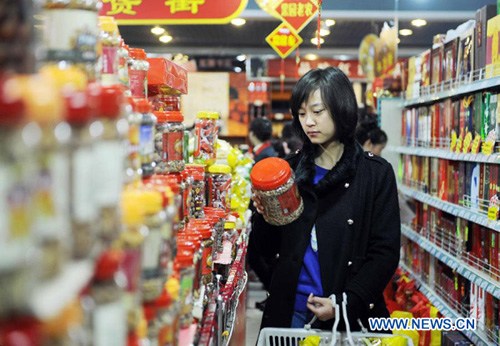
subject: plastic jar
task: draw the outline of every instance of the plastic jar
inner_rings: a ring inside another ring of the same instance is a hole
[[[164,112],[154,112],[157,120],[155,139],[155,158],[156,164],[155,169],[155,173],[164,174],[175,172],[180,172],[184,170],[185,164],[183,155],[184,149],[184,127],[183,123],[184,118],[181,112],[177,111],[168,111]]]
[[[119,202],[124,183],[124,175],[126,152],[125,141],[128,129],[127,120],[122,118],[123,93],[120,87],[91,88],[90,93],[95,97],[97,120],[91,124],[90,128],[101,132],[100,139],[94,142],[93,152],[95,197],[95,202],[98,209],[98,236],[107,246],[118,237],[121,225],[119,211]]]
[[[150,66],[148,61],[146,60],[147,58],[146,52],[142,49],[134,48],[129,48],[129,55],[132,60],[128,71],[129,77],[131,96],[135,98],[147,98],[147,74]]]
[[[176,322],[176,311],[175,306],[173,299],[166,289],[165,289],[161,295],[156,299],[154,303],[156,308],[157,313],[158,325],[159,332],[158,333],[158,344],[164,346],[174,346],[177,339],[178,333]]]
[[[150,301],[155,299],[161,294],[165,280],[162,274],[161,261],[161,250],[163,245],[162,234],[163,225],[167,222],[166,214],[163,210],[163,198],[160,192],[150,189],[145,189],[142,192],[138,201],[142,206],[144,211],[144,221],[148,231],[145,235],[142,247],[142,256],[141,260],[142,276],[141,288],[143,301]]]
[[[217,121],[219,118],[219,113],[215,112],[198,112],[196,121],[195,122],[195,129],[196,143],[193,156],[196,163],[210,165],[214,163],[216,159],[216,151],[215,147],[218,137],[218,126]]]
[[[207,182],[207,194],[208,198],[207,202],[207,206],[212,207],[224,209],[229,212],[230,208],[230,203],[231,175],[231,170],[230,166],[222,164],[215,164],[208,167]]]
[[[93,281],[90,287],[90,297],[83,299],[83,306],[91,309],[90,314],[91,318],[89,326],[92,332],[92,345],[100,346],[115,345],[125,345],[127,338],[127,314],[122,289],[115,280],[116,274],[119,270],[120,262],[122,258],[122,252],[115,250],[109,250],[102,253],[96,261],[96,267]],[[92,304],[84,302],[88,298],[92,299]]]
[[[134,105],[135,112],[141,114],[139,134],[139,152],[142,174],[143,179],[149,177],[154,173],[154,168],[155,164],[154,159],[154,138],[156,118],[151,112],[151,104],[145,99],[140,99],[135,102]]]
[[[302,199],[294,180],[294,175],[287,161],[275,157],[260,160],[253,168],[249,176],[256,195],[259,196],[264,209],[263,218],[270,224],[279,226],[288,224],[296,220],[302,212],[304,208]]]
[[[95,80],[97,53],[98,21],[98,13],[100,1],[96,0],[45,0],[43,7],[44,26],[43,39],[46,55],[45,60],[50,61],[68,61],[79,65],[83,68],[90,80]]]
[[[213,267],[213,247],[214,243],[213,238],[213,231],[211,226],[209,222],[205,220],[198,219],[194,219],[189,221],[189,226],[197,230],[200,235],[201,239],[201,249],[202,253],[201,258],[201,280],[204,285],[212,283],[213,279],[213,273],[212,275]]]
[[[204,218],[204,209],[202,209],[206,206],[205,187],[205,166],[196,164],[187,164],[185,170],[192,178],[192,182],[191,197],[189,209],[189,218]]]
[[[195,273],[193,265],[193,255],[194,249],[189,249],[182,243],[178,243],[179,250],[174,263],[175,270],[179,273],[180,289],[179,295],[180,307],[180,329],[188,328],[192,322],[193,291],[193,284],[195,276]]]
[[[70,196],[70,208],[72,235],[73,240],[72,249],[73,258],[86,258],[91,255],[91,251],[96,241],[98,210],[94,195],[95,189],[94,183],[93,156],[93,142],[95,141],[94,132],[90,131],[90,126],[91,114],[87,95],[82,92],[76,92],[67,97],[67,105],[66,120],[71,127],[71,135],[69,148],[70,162],[69,168]]]
[[[210,207],[205,207],[204,210],[206,218],[213,224],[214,234],[214,253],[213,257],[214,259],[218,257],[218,253],[221,253],[223,248],[222,239],[224,231],[224,226],[227,213],[223,209]]]
[[[101,82],[103,86],[116,85],[119,83],[119,73],[118,69],[119,65],[119,60],[118,51],[120,47],[121,39],[117,24],[113,17],[101,16],[99,19],[100,34],[99,39],[102,51],[99,64],[101,71]]]
[[[124,86],[127,90],[127,92],[130,92],[129,68],[132,63],[132,59],[131,61],[129,54],[128,45],[125,44],[123,39],[121,39],[120,44],[118,51],[118,77],[120,84]]]

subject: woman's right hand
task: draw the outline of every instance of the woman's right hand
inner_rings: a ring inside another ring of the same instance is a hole
[[[260,197],[256,195],[254,191],[252,189],[252,196],[251,198],[253,202],[255,208],[258,213],[263,214],[264,212],[264,208],[261,201]]]

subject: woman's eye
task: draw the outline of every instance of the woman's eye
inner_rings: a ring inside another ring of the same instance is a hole
[[[319,110],[313,111],[313,113],[317,115],[324,111],[324,109]]]
[[[298,113],[299,118],[300,117],[304,117],[305,115],[305,113]]]

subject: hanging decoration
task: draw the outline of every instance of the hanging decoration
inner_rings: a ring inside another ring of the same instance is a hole
[[[321,16],[322,4],[322,0],[318,0],[318,8],[317,27],[316,33],[317,45],[317,49],[320,49],[321,47],[321,37],[320,33],[321,29]]]

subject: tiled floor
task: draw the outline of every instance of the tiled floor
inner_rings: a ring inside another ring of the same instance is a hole
[[[248,286],[247,296],[246,315],[246,346],[252,346],[256,345],[258,338],[260,323],[261,323],[262,313],[261,311],[255,308],[255,302],[258,302],[264,300],[266,296],[266,293],[263,289],[261,284],[249,281]]]

